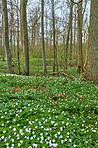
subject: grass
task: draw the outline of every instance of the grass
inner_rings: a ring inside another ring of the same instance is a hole
[[[37,58],[39,57],[34,58],[31,53],[30,56],[30,75],[41,74],[43,74],[43,62],[42,58]],[[1,75],[3,73],[7,74],[5,73],[8,73],[7,68],[6,61],[2,61],[2,56],[0,56],[0,71]],[[47,71],[48,73],[52,73],[53,71],[53,58],[49,59],[48,58],[46,59]],[[78,72],[77,74],[77,68],[68,66],[68,70],[67,68],[66,72],[69,76],[69,74],[76,76],[77,76]],[[17,58],[13,58],[12,63],[14,72],[17,74],[19,73],[18,69],[18,65]],[[64,62],[59,59],[58,62],[59,71],[62,71],[63,73],[64,69]],[[23,57],[21,54],[20,63],[21,74],[23,74]]]
[[[40,46],[36,46],[32,49],[30,49],[29,59],[30,63],[29,61],[30,71],[30,75],[34,75],[35,73],[39,74],[43,74],[43,63],[42,54],[42,50]],[[57,52],[58,65],[59,71],[64,71],[64,62],[65,64],[64,55],[64,45],[62,44],[57,46],[57,50],[58,54]],[[49,46],[48,49],[46,51],[46,58],[47,72],[50,73],[53,71],[54,56],[54,52],[52,47],[51,51]],[[14,49],[12,52],[12,63],[14,72],[17,74],[19,73],[18,70],[18,63],[17,58],[17,54],[18,53],[14,53]],[[73,53],[73,58],[70,62],[70,48],[68,51],[68,71],[70,71],[70,68],[73,66],[75,66],[76,61],[74,57],[79,55],[75,55],[74,50]],[[7,73],[7,70],[6,61],[2,61],[2,56],[4,56],[0,54],[0,72],[3,73]],[[23,68],[24,70],[23,61],[23,54],[24,53],[20,52],[20,64],[21,74],[23,74]],[[85,45],[83,45],[83,49],[84,53],[83,56],[85,53]],[[15,51],[17,52],[17,50]]]
[[[75,148],[73,147],[80,148],[98,148],[98,134],[97,130],[98,118],[98,87],[92,82],[85,82],[77,78],[73,80],[61,76],[57,77],[47,76],[48,77],[38,76],[22,76],[2,74],[0,76],[0,120],[0,147],[3,148],[7,147],[8,148],[19,148],[17,147],[24,148],[31,148],[35,147],[42,148],[54,147],[61,148]]]
[[[36,73],[43,74],[43,62],[42,58],[35,58],[31,56],[33,55],[30,55],[30,75],[32,75]],[[2,56],[0,56],[0,73],[6,73],[4,74],[8,73],[7,68],[6,61],[4,61],[2,60]],[[48,72],[52,72],[53,70],[53,59],[48,59],[46,60],[47,68]],[[12,61],[13,69],[16,74],[20,73],[18,71],[18,65],[17,58],[14,58]],[[23,58],[21,55],[20,62],[20,66],[21,72],[23,75]]]
[[[8,72],[7,69],[6,61],[3,61],[1,55],[0,57],[0,73],[7,73]]]

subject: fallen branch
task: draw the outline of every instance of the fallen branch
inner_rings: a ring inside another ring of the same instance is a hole
[[[67,75],[66,73],[62,72],[51,72],[53,73],[49,73],[44,76],[55,75],[56,74],[57,75],[61,74],[66,77],[71,79],[75,79],[72,77]]]

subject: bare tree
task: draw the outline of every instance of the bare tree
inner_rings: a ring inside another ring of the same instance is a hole
[[[72,26],[73,20],[73,3],[71,1],[71,15],[70,13],[71,17],[70,15],[71,19],[70,17],[71,21],[70,23],[72,23],[70,25],[71,29],[70,42],[70,63],[71,63],[72,57],[72,46],[73,34],[73,24]],[[71,65],[71,64],[70,64],[70,65]]]
[[[82,8],[82,1],[84,0],[78,0],[80,1],[76,2],[73,0],[70,1],[73,2],[75,4],[77,4],[78,12],[77,10],[78,14],[78,34],[79,48],[79,63],[78,70],[80,74],[80,70],[81,72],[81,79],[83,76],[83,60],[82,47],[82,25],[83,21]]]
[[[52,6],[52,15],[53,29],[53,41],[54,55],[54,59],[53,68],[53,72],[55,72],[55,69],[57,65],[57,72],[58,70],[57,57],[57,50],[55,40],[55,19],[54,6],[54,0],[51,0]]]
[[[11,53],[9,46],[9,37],[8,24],[8,20],[7,7],[7,1],[6,0],[2,0],[2,6],[3,12],[3,16],[4,30],[4,42],[6,54],[7,61],[8,73],[12,73],[12,66]]]
[[[83,76],[83,59],[82,46],[82,24],[83,20],[82,15],[82,0],[80,4],[79,2],[77,6],[78,6],[78,30],[79,44],[79,67],[78,65],[79,71],[81,71],[81,79]]]
[[[21,0],[21,17],[22,29],[22,33],[23,45],[24,59],[24,75],[29,75],[29,52],[28,37],[27,22],[26,13],[26,9],[27,1]]]
[[[66,42],[66,46],[65,51],[66,49],[65,54],[66,52],[65,61],[65,69],[67,69],[68,63],[68,49],[69,37],[72,25],[72,13],[73,7],[73,3],[71,1],[70,12],[69,19],[68,28]],[[71,46],[71,48],[72,48],[72,47]]]
[[[46,64],[45,49],[44,36],[44,0],[41,0],[41,29],[42,43],[42,50],[43,60],[43,64],[44,74],[46,74],[47,73]]]
[[[19,75],[21,73],[20,70],[20,56],[19,43],[19,12],[18,8],[19,0],[17,0],[17,55],[18,63]]]

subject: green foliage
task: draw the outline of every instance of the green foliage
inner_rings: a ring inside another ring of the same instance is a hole
[[[7,73],[7,68],[6,61],[3,61],[1,55],[0,58],[0,73]]]
[[[43,148],[54,147],[75,148],[73,147],[82,148],[93,148],[91,147],[97,148],[98,144],[98,139],[97,141],[98,135],[97,131],[98,117],[98,104],[97,100],[98,96],[98,87],[92,82],[85,82],[79,79],[73,79],[75,80],[68,79],[64,77],[52,77],[28,76],[30,77],[24,76],[9,75],[0,75],[0,120],[0,148],[7,147],[13,147],[30,148],[34,147]]]

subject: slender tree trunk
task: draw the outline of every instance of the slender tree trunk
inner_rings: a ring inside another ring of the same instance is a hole
[[[57,65],[57,72],[58,70],[57,57],[57,50],[55,42],[55,18],[54,14],[55,16],[54,11],[54,0],[51,0],[52,6],[52,14],[53,28],[53,41],[54,55],[54,60],[53,67],[53,71],[54,73]]]
[[[14,20],[13,19],[13,11],[12,0],[10,0],[11,12],[10,16],[11,14],[10,18],[11,16],[10,23],[10,49],[13,54],[13,52],[12,47],[13,49],[12,45],[13,47],[12,39],[13,35],[13,31],[12,27],[13,29],[13,24],[12,24]]]
[[[69,20],[68,29],[66,43],[66,49],[64,50],[66,50],[65,63],[65,69],[67,69],[68,65],[68,49],[69,37],[71,28],[71,24],[72,14],[73,3],[71,1],[70,11]]]
[[[16,40],[15,39],[16,32],[15,27],[14,18],[13,5],[12,0],[10,0],[11,10],[11,24],[10,22],[11,26],[11,50],[13,50],[13,52],[14,58],[16,56],[15,45]],[[13,39],[12,41],[13,38],[14,36],[14,49],[13,46]]]
[[[34,28],[32,23],[32,34],[31,38],[32,36],[31,44],[31,48],[33,52],[33,44],[34,40],[33,42],[34,35],[34,31],[33,30]]]
[[[77,55],[76,42],[76,6],[75,8],[75,12],[74,10],[75,15],[74,22],[74,49],[75,55],[76,65],[77,67]]]
[[[19,45],[19,20],[18,7],[19,0],[17,0],[17,53],[18,65],[19,75],[21,73],[20,70],[20,58]]]
[[[22,8],[21,10],[22,5],[22,1],[20,0],[20,29],[21,41],[21,49],[23,52],[23,40],[22,27]]]
[[[64,60],[66,56],[66,52],[65,43],[65,35],[66,37],[65,29],[65,25],[64,27],[63,34],[64,32],[63,37],[63,43],[64,55]],[[65,63],[64,66],[64,71],[66,68],[65,67]]]
[[[35,44],[36,34],[36,24],[33,29],[33,45],[35,48]]]
[[[43,64],[44,74],[46,74],[47,73],[46,64],[45,49],[44,36],[44,0],[41,0],[41,28],[42,42],[42,50],[43,60]]]
[[[2,41],[3,35],[2,30],[2,26],[0,25],[0,52],[2,56],[3,50]],[[2,23],[2,16],[0,17],[1,19],[0,24]],[[1,15],[1,11],[0,13]]]
[[[79,37],[79,68],[80,70],[78,71],[81,71],[81,79],[83,76],[83,59],[82,46],[82,24],[83,20],[82,15],[82,2],[78,4],[78,29],[79,33],[78,31]]]
[[[14,57],[16,57],[16,47],[15,42],[16,44],[15,35],[15,31],[14,33]]]
[[[6,0],[2,0],[3,16],[3,18],[4,22],[3,20],[4,26],[4,42],[6,54],[7,61],[8,73],[12,73],[12,66],[11,53],[9,46],[9,39],[8,26],[8,20],[7,7],[7,1]]]
[[[55,26],[54,13],[54,0],[51,0],[52,4],[52,13],[53,25],[53,42],[54,54],[54,59],[53,68],[53,72],[55,72],[56,62],[56,53],[55,49],[56,51],[55,42]]]
[[[39,31],[40,33],[39,29],[40,31],[39,25],[38,23],[37,26],[37,48],[39,45]]]
[[[46,27],[46,49],[48,49],[48,24],[47,19],[48,15],[47,14],[47,9],[46,12],[46,21],[45,19]]]
[[[85,69],[86,69],[88,58],[88,52],[89,44],[88,46],[89,40],[89,26],[88,28],[88,36],[86,48],[86,56],[85,63],[83,67]]]
[[[51,27],[52,29],[52,23],[50,21],[50,28],[49,32],[50,38],[50,52],[49,50],[50,54],[49,52],[50,58],[51,56],[52,44],[52,32]]]
[[[26,7],[27,1],[21,0],[21,15],[22,23],[21,21],[22,25],[22,30],[23,44],[24,59],[24,75],[27,75],[28,77],[29,73],[29,52],[28,37],[27,23],[26,14]]]
[[[4,23],[3,19],[4,21],[3,16],[2,14],[2,39],[3,37],[2,43],[3,41],[2,49],[3,61],[5,61],[5,52],[4,39]]]
[[[72,56],[72,45],[73,33],[73,24],[72,26],[73,20],[73,3],[71,1],[71,17],[70,15],[71,19],[71,23],[70,21],[71,25],[69,26],[71,26],[71,30],[70,41],[70,64],[71,66]]]

